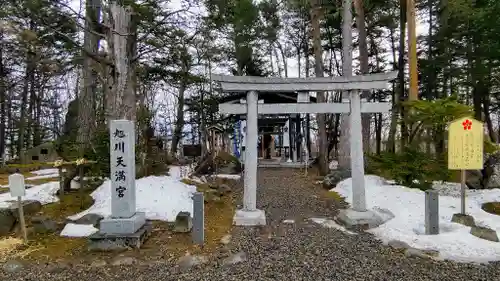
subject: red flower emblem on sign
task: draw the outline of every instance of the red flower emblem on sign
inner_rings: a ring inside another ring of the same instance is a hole
[[[467,119],[463,122],[462,123],[464,130],[471,130],[472,126],[472,121],[471,121],[468,119]]]

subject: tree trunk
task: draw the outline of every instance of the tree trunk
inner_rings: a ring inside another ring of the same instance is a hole
[[[9,153],[11,157],[14,157],[18,152],[17,148],[18,143],[15,142],[14,125],[13,115],[12,110],[12,97],[13,95],[10,91],[6,97],[7,103],[6,107],[7,111],[8,128],[9,136]]]
[[[7,95],[6,82],[7,74],[3,62],[3,47],[0,43],[0,158],[5,162],[4,155],[5,157],[6,139],[6,125],[5,127],[6,119],[6,93]],[[3,35],[0,31],[0,41],[4,40],[3,39]]]
[[[108,125],[110,120],[119,119],[136,120],[136,85],[135,62],[137,39],[137,16],[131,13],[130,8],[126,8],[114,2],[110,4],[111,15],[110,20],[112,24],[112,30],[108,35],[108,45],[112,53],[113,65],[110,69],[109,90],[106,98],[107,104],[106,105]]]
[[[362,74],[369,74],[369,67],[368,60],[369,58],[367,42],[367,32],[365,24],[365,16],[364,9],[363,0],[354,0],[354,5],[356,13],[356,23],[358,31],[359,45],[359,50],[360,70]],[[371,122],[372,114],[364,113],[362,116],[362,121],[363,143],[364,152],[369,153],[370,151],[370,136]],[[370,91],[363,91],[362,95],[361,97],[367,100],[371,99]]]
[[[283,62],[284,75],[286,79],[288,76],[288,69],[287,58],[284,51],[282,46],[280,42],[278,41],[277,40],[277,45],[281,55]],[[299,63],[300,65],[300,62]],[[300,70],[299,71],[300,73]]]
[[[36,64],[34,63],[35,55],[33,50],[29,49],[26,55],[26,68],[21,101],[21,108],[19,124],[18,137],[17,153],[21,163],[25,163],[24,155],[25,143],[26,125],[27,114],[29,114],[28,109],[28,96],[30,88],[29,82],[31,77],[34,73]],[[30,22],[30,29],[33,30],[34,28],[34,22]]]
[[[374,113],[375,125],[376,150],[376,154],[379,155],[381,151],[382,147],[382,122],[383,118],[382,113]],[[376,42],[374,36],[370,35],[369,37],[370,41],[370,48],[371,52],[374,56],[375,60],[375,71],[377,72],[382,70],[380,64],[380,57]],[[382,94],[383,90],[377,90],[373,96],[373,100],[378,98],[378,102],[384,102],[384,95]]]
[[[91,143],[95,129],[96,118],[95,109],[96,111],[97,77],[97,73],[95,69],[96,62],[84,52],[82,52],[83,60],[81,87],[78,98],[78,134],[77,141],[79,144],[80,152],[79,150],[80,157],[85,157],[84,153]],[[86,0],[84,47],[86,51],[97,54],[99,49],[99,36],[94,33],[98,29],[100,20],[100,0]]]
[[[323,60],[322,56],[323,52],[321,41],[320,19],[321,15],[321,8],[317,0],[311,0],[311,21],[313,40],[313,45],[315,60],[315,73],[316,77],[324,77],[324,71]],[[325,114],[317,114],[319,135],[318,139],[319,147],[318,155],[319,163],[320,175],[325,175],[329,172],[328,164],[327,137],[326,133],[326,129]],[[319,104],[325,102],[325,92],[317,92],[317,100]]]
[[[29,148],[33,147],[33,142],[34,122],[35,118],[34,117],[34,113],[36,98],[35,71],[36,73],[36,63],[37,62],[33,61],[33,70],[28,74],[29,94],[28,122],[26,128],[25,139],[26,147]],[[34,60],[36,55],[33,55]]]
[[[392,81],[392,102],[393,106],[392,110],[390,127],[387,145],[386,150],[390,152],[396,152],[396,138],[398,118],[399,114],[398,115],[399,109],[399,93],[396,88],[396,83]],[[395,28],[389,27],[390,34],[391,46],[393,65],[392,70],[398,70],[397,64],[395,31],[396,33]]]
[[[485,90],[482,92],[483,96],[483,106],[484,122],[486,126],[489,137],[492,142],[495,143],[497,142],[495,131],[493,127],[493,122],[491,118],[490,107],[491,102],[490,99],[490,87],[489,83],[485,83]],[[487,73],[491,73],[492,71],[491,67],[489,65]]]
[[[185,96],[185,92],[187,88],[188,70],[188,65],[182,65],[183,72],[179,87],[177,103],[177,110],[176,115],[175,126],[172,138],[172,142],[171,151],[172,156],[176,155],[178,150],[178,146],[182,139],[183,130],[185,122],[184,117]]]
[[[35,147],[41,144],[42,142],[42,130],[41,121],[42,107],[43,95],[44,91],[43,89],[43,85],[39,85],[37,86],[38,90],[38,94],[35,98],[34,105],[34,122],[33,127],[34,125],[33,140],[33,146]]]
[[[342,28],[343,62],[342,66],[343,70],[343,76],[348,77],[352,76],[352,9],[352,0],[343,0],[343,17]],[[350,140],[349,142],[350,135],[349,114],[341,114],[341,120],[339,141],[338,158],[339,167],[346,169],[350,169],[350,165],[351,161],[350,156]],[[349,93],[343,93],[341,100],[345,97],[348,97]]]
[[[398,84],[398,100],[396,100],[399,105],[400,112],[401,116],[401,149],[403,149],[407,142],[408,138],[408,134],[407,127],[405,123],[404,118],[405,111],[402,103],[405,99],[405,44],[406,22],[406,0],[400,0],[400,32],[398,56],[398,78],[397,76]]]

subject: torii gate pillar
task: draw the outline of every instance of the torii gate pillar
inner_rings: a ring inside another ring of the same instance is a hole
[[[266,223],[265,211],[257,209],[256,205],[257,197],[257,173],[258,159],[257,154],[258,132],[258,94],[255,90],[247,92],[246,107],[246,112],[247,116],[246,121],[246,147],[244,178],[244,188],[243,209],[237,210],[233,220],[233,224],[241,226],[246,226],[265,225]]]

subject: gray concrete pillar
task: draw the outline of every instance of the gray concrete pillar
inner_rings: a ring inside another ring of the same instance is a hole
[[[364,161],[362,137],[361,108],[360,92],[356,91],[350,91],[350,104],[351,108],[350,117],[350,141],[351,163],[352,179],[353,201],[353,210],[361,212],[366,211],[365,187],[364,168]]]
[[[256,197],[257,175],[258,155],[257,151],[258,137],[258,93],[255,91],[250,91],[247,94],[246,106],[247,104],[247,115],[246,124],[247,128],[246,137],[246,147],[244,181],[244,191],[243,206],[245,210],[250,211],[256,210]]]

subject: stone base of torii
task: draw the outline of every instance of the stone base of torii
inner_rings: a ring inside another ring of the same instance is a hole
[[[257,122],[259,114],[341,113],[350,115],[350,145],[353,199],[352,208],[341,212],[337,218],[349,226],[362,225],[374,227],[384,222],[385,215],[366,208],[364,170],[364,163],[361,118],[361,113],[379,113],[389,111],[392,107],[390,103],[377,103],[361,102],[360,93],[365,90],[384,89],[389,86],[389,81],[397,78],[397,72],[374,74],[349,77],[269,78],[244,76],[228,76],[216,75],[212,76],[212,80],[219,83],[221,91],[229,93],[247,92],[246,104],[219,104],[219,112],[227,114],[247,114],[246,146],[243,209],[236,211],[233,222],[235,225],[248,226],[262,225],[266,224],[265,212],[256,208],[257,192],[257,146],[248,144],[257,144],[258,126]],[[299,93],[298,103],[266,104],[258,104],[258,91],[267,92],[295,92]],[[326,91],[346,91],[349,95],[349,103],[308,103],[309,92],[323,92]]]

